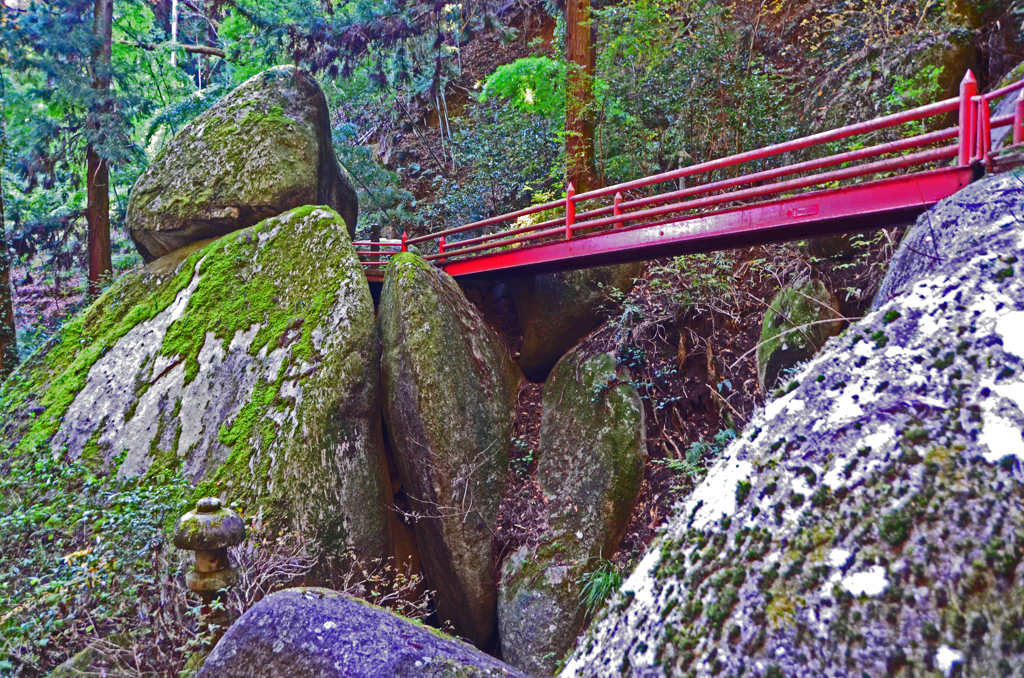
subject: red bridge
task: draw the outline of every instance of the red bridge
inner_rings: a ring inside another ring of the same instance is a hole
[[[453,276],[502,277],[580,268],[875,229],[908,223],[928,208],[986,173],[1024,163],[1024,100],[1024,80],[981,96],[974,75],[969,70],[961,83],[960,96],[866,122],[580,194],[569,184],[565,198],[426,235],[388,242],[355,242],[370,279],[380,281],[388,258],[414,244],[424,257]],[[837,142],[888,130],[899,139],[835,154]],[[1010,114],[994,117],[989,112],[993,101],[1019,91]],[[993,130],[1012,126],[1012,143],[992,152]],[[928,133],[926,125],[940,126],[944,119],[957,120],[957,126]],[[743,174],[740,165],[775,166]],[[799,161],[795,156],[812,157],[815,147],[830,155]]]

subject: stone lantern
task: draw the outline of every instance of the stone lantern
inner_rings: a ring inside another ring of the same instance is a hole
[[[236,583],[238,574],[229,561],[227,549],[243,542],[246,536],[244,521],[233,511],[223,507],[221,500],[215,497],[199,499],[196,509],[183,515],[175,526],[173,542],[175,547],[195,552],[195,567],[186,574],[186,583],[189,589],[198,594],[203,602],[203,613],[207,622],[222,625],[228,619],[223,604],[219,610],[213,610],[213,602],[219,598],[223,602],[224,591]]]

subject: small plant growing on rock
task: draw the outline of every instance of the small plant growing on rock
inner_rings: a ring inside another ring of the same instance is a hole
[[[581,576],[576,582],[581,586],[580,599],[580,605],[584,607],[589,615],[597,611],[606,599],[622,585],[623,579],[621,574],[613,563],[607,560],[601,559],[596,569]]]

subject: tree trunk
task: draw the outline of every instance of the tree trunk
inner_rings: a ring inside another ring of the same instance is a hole
[[[7,377],[17,365],[18,361],[15,320],[13,305],[13,293],[10,281],[10,254],[6,238],[2,181],[2,172],[0,172],[0,382]],[[6,152],[6,137],[5,120],[0,110],[0,170],[4,163]]]
[[[98,294],[103,279],[112,273],[110,241],[109,191],[109,174],[107,161],[99,155],[91,143],[87,148],[87,215],[89,226],[88,248],[89,260],[89,291],[92,296]],[[110,70],[112,30],[113,0],[95,0],[93,32],[100,42],[93,54],[93,88],[97,90],[97,103],[94,109],[98,115],[110,107],[107,99],[110,86]],[[97,135],[101,123],[97,114],[90,123],[90,130]]]
[[[594,98],[593,81],[596,55],[592,38],[591,7],[590,0],[566,0],[566,38],[567,58],[570,63],[566,92],[566,165],[567,181],[573,184],[578,194],[597,187],[596,174],[594,167]]]

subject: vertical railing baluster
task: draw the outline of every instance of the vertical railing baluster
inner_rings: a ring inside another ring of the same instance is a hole
[[[1024,89],[1022,89],[1016,100],[1014,110],[1013,137],[1013,142],[1015,145],[1024,142]]]
[[[408,252],[408,237],[407,232],[403,231],[401,238],[401,252]]]
[[[621,192],[617,192],[614,197],[613,212],[614,216],[622,216],[622,211],[620,206],[623,199]],[[624,224],[622,221],[617,221],[614,226],[617,230],[623,228]]]
[[[979,97],[978,112],[978,138],[977,142],[978,152],[978,156],[982,162],[988,165],[989,154],[991,150],[991,118],[989,101],[983,97]]]
[[[573,238],[572,228],[575,223],[575,205],[573,201],[576,191],[571,181],[568,185],[566,192],[566,213],[565,236],[566,240]]]

